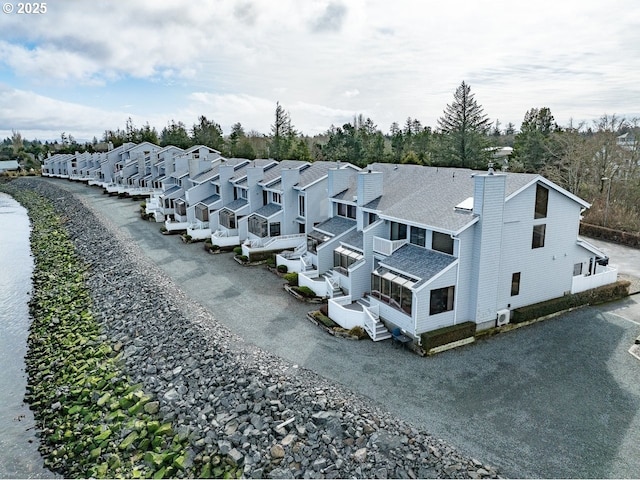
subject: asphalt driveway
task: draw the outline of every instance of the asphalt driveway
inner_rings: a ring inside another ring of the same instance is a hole
[[[352,341],[331,337],[304,319],[309,306],[296,301],[281,289],[282,281],[262,267],[240,267],[228,254],[208,255],[199,244],[184,245],[177,237],[159,235],[159,225],[140,220],[137,203],[103,195],[99,189],[56,180],[57,184],[78,193],[120,228],[195,301],[210,309],[218,320],[251,343],[360,392],[420,428],[446,440],[464,452],[498,467],[504,477],[526,477],[639,478],[640,474],[640,362],[627,352],[640,330],[640,307],[638,297],[598,308],[584,308],[560,317],[494,337],[425,359],[392,346],[390,342]]]

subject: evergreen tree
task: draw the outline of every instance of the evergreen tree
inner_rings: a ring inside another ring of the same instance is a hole
[[[277,101],[275,115],[275,121],[271,128],[271,133],[269,145],[269,154],[272,159],[280,160],[286,158],[290,155],[297,133],[292,125],[289,113],[285,111],[283,107]]]
[[[533,108],[526,112],[520,131],[515,137],[514,142],[514,147],[513,158],[522,164],[524,169],[531,172],[538,172],[546,165],[551,163],[553,159],[553,149],[550,144],[552,140],[551,134],[559,130],[558,126],[555,122],[553,115],[548,107]]]
[[[193,145],[193,143],[185,127],[184,123],[171,120],[166,127],[162,129],[160,140],[160,145],[163,146],[173,145],[185,149]]]
[[[484,113],[483,109],[476,101],[467,84],[463,81],[454,94],[454,101],[446,106],[443,116],[438,119],[438,126],[443,136],[444,143],[442,152],[444,164],[453,166],[468,167],[480,167],[488,159],[489,153],[486,149],[489,145],[487,134],[492,123]]]
[[[198,123],[193,125],[192,130],[192,140],[194,145],[204,145],[219,151],[221,151],[224,145],[223,132],[221,126],[213,121],[209,120],[203,115],[198,118]]]

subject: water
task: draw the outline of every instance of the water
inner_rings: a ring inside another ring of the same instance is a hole
[[[9,196],[0,192],[0,478],[50,478],[56,476],[43,466],[43,461],[37,449],[39,441],[35,434],[35,423],[32,413],[23,401],[27,382],[24,359],[27,349],[26,344],[30,320],[28,310],[28,304],[33,266],[29,241],[30,225],[26,210]]]

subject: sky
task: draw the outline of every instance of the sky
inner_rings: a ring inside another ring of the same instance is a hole
[[[385,134],[393,122],[404,123],[408,116],[434,128],[458,86],[465,81],[491,121],[499,121],[502,129],[511,121],[518,130],[528,109],[548,107],[559,125],[592,121],[605,114],[631,118],[640,117],[640,5],[637,0],[538,0],[534,1],[492,0],[435,1],[431,0],[191,0],[48,0],[45,13],[18,13],[20,5],[12,0],[4,0],[0,18],[0,138],[9,137],[14,129],[27,139],[56,140],[64,132],[80,140],[100,139],[106,129],[123,129],[129,116],[137,128],[148,122],[159,131],[171,121],[182,121],[189,129],[201,115],[220,124],[225,134],[239,121],[246,130],[269,134],[278,101],[290,114],[294,128],[309,136],[352,121],[355,115],[369,117]]]

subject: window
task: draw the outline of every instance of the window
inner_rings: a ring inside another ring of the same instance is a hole
[[[377,214],[373,213],[374,212],[369,212],[367,216],[367,225],[370,225],[376,222],[378,218]]]
[[[195,215],[196,219],[202,222],[208,222],[209,220],[209,210],[207,206],[203,204],[199,204],[195,206]]]
[[[352,205],[342,204],[344,203],[338,203],[337,212],[338,215],[344,217],[354,219],[356,218],[356,207]]]
[[[305,198],[303,195],[299,195],[298,200],[299,212],[298,212],[300,217],[305,217]]]
[[[540,225],[534,225],[533,230],[532,245],[532,249],[544,247],[545,241],[545,236],[546,224]]]
[[[251,215],[248,219],[248,231],[253,234],[261,238],[267,237],[267,220],[257,215]]]
[[[534,218],[537,219],[542,218],[546,218],[547,216],[548,198],[549,190],[543,186],[538,183],[536,187],[535,209]]]
[[[422,228],[412,226],[410,230],[410,243],[418,246],[425,247],[426,243],[426,230]]]
[[[450,286],[430,291],[430,315],[434,315],[453,310],[454,300],[454,294],[455,286]]]
[[[519,272],[515,272],[517,273],[513,273],[512,277],[511,286],[511,296],[514,296],[519,295],[520,283],[520,279],[521,273]]]
[[[273,192],[272,193],[272,202],[276,204],[281,204],[281,196],[279,193]]]
[[[344,275],[349,275],[348,269],[352,264],[358,261],[363,258],[362,254],[350,249],[340,246],[334,250],[334,267]]]
[[[407,225],[395,222],[391,222],[390,227],[390,240],[394,241],[395,240],[401,240],[407,238]]]
[[[177,200],[175,203],[175,212],[177,215],[184,216],[186,215],[186,205],[185,201],[181,200]]]
[[[583,263],[578,263],[574,264],[573,272],[573,276],[577,276],[582,275],[583,265]]]
[[[269,225],[269,236],[271,237],[275,237],[280,236],[280,222],[274,222]]]
[[[229,210],[225,210],[221,210],[219,214],[219,218],[220,224],[228,229],[236,229],[236,220],[235,213]]]
[[[247,190],[243,188],[239,187],[235,187],[234,190],[234,200],[236,200],[240,198],[245,199],[247,199]]]
[[[381,301],[409,315],[412,313],[412,303],[413,293],[412,288],[418,281],[381,267],[372,273],[371,282],[371,295]]]
[[[432,249],[438,251],[452,255],[453,255],[453,238],[449,235],[434,231],[432,234]]]
[[[317,246],[332,238],[319,232],[314,230],[308,234],[307,239],[307,249],[312,253],[317,253]]]

